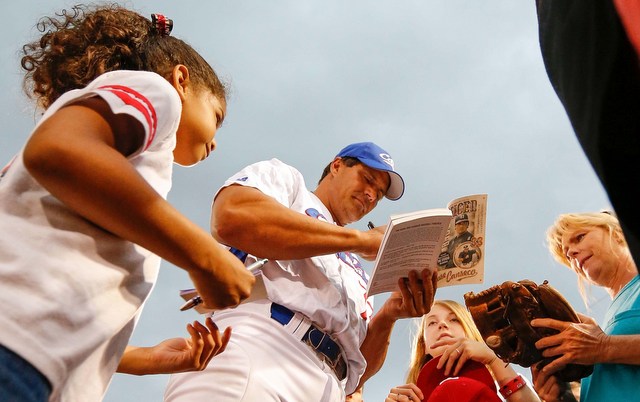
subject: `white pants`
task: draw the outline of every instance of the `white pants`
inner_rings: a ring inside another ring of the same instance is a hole
[[[287,332],[281,324],[269,317],[268,312],[269,302],[251,302],[234,309],[215,313],[213,319],[222,331],[225,327],[232,326],[232,333],[230,341],[223,353],[214,357],[204,371],[177,374],[171,375],[165,394],[165,402],[284,402],[316,401],[321,402],[343,402],[345,398],[343,386],[329,367],[306,345]]]

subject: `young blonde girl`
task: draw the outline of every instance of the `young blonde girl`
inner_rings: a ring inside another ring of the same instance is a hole
[[[417,378],[423,366],[432,358],[440,356],[437,368],[443,369],[446,375],[456,376],[467,361],[472,360],[486,365],[497,383],[499,389],[516,379],[523,381],[514,370],[497,357],[494,353],[484,342],[468,311],[460,304],[451,300],[436,300],[428,314],[424,315],[420,321],[414,340],[411,359],[405,384],[392,388],[385,401],[421,401],[426,397],[416,385]],[[531,388],[525,386],[505,399],[510,402],[521,401],[540,401]]]
[[[211,67],[191,46],[170,35],[172,21],[159,14],[149,19],[118,5],[100,5],[91,7],[77,6],[39,21],[42,37],[24,46],[25,89],[45,111],[23,149],[0,173],[0,320],[0,400],[41,401],[100,401],[115,369],[138,374],[199,369],[228,341],[229,331],[221,337],[213,323],[188,325],[191,340],[171,340],[153,349],[129,348],[124,361],[120,361],[143,305],[154,285],[161,257],[186,270],[209,308],[233,306],[248,296],[254,280],[237,258],[221,247],[213,238],[167,203],[173,163],[190,166],[206,158],[215,148],[214,136],[226,114],[226,91]]]

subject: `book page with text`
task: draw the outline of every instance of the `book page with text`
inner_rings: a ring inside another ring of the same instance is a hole
[[[450,210],[443,208],[439,208],[392,216],[386,230],[370,280],[367,293],[369,296],[390,291],[396,290],[398,278],[408,276],[408,272],[412,270],[421,271],[425,269],[437,270],[437,261],[441,246],[452,218]]]

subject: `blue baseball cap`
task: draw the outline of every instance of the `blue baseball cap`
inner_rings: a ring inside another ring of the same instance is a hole
[[[349,145],[341,150],[335,157],[352,157],[357,159],[365,165],[373,169],[388,172],[390,179],[390,184],[385,197],[391,200],[397,200],[402,197],[405,188],[403,178],[395,171],[394,162],[389,153],[377,145],[371,142],[362,142]]]

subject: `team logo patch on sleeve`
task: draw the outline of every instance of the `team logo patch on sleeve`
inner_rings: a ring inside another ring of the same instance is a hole
[[[329,222],[328,221],[324,215],[320,213],[317,209],[313,208],[309,208],[305,210],[306,215],[310,216],[310,217],[318,219],[325,222]]]

